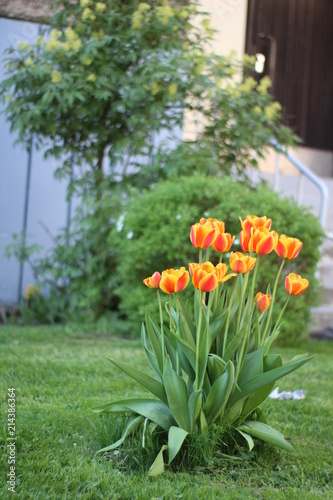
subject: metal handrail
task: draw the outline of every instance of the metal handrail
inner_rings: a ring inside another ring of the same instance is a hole
[[[277,155],[275,171],[274,184],[274,188],[278,189],[279,159],[279,153],[282,153],[298,170],[314,184],[318,187],[321,193],[321,198],[319,218],[321,224],[324,228],[327,214],[327,210],[329,198],[329,192],[327,187],[325,183],[313,172],[301,162],[287,151],[287,149],[273,139],[270,142],[273,147],[277,150]]]

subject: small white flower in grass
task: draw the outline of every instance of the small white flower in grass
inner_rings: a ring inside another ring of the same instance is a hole
[[[133,231],[129,231],[127,234],[127,239],[132,239],[134,234]]]
[[[182,214],[177,214],[176,216],[176,220],[180,220],[182,216]]]

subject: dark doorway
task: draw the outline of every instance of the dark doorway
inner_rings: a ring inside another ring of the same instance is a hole
[[[263,73],[272,77],[273,81],[272,93],[283,106],[284,122],[292,128],[301,138],[305,146],[326,150],[333,150],[333,0],[248,0],[247,32],[246,37],[246,53],[253,55],[259,52],[265,56],[265,65]]]

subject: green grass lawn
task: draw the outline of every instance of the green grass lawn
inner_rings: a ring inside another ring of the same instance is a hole
[[[147,366],[139,341],[129,341],[95,333],[81,333],[78,328],[62,327],[19,327],[0,327],[1,393],[1,473],[0,498],[9,498],[12,494],[7,491],[8,468],[7,387],[16,388],[16,494],[25,499],[73,498],[96,499],[100,498],[125,499],[196,499],[235,498],[292,499],[333,498],[333,442],[332,435],[333,413],[333,344],[310,343],[297,349],[282,349],[284,358],[306,351],[316,354],[315,358],[302,368],[279,381],[280,390],[304,389],[307,393],[305,401],[266,401],[265,408],[269,423],[290,439],[297,452],[291,453],[264,445],[261,454],[253,454],[248,460],[236,461],[224,460],[210,469],[197,468],[188,472],[168,472],[156,478],[148,478],[146,473],[152,460],[144,450],[119,450],[106,456],[96,455],[96,451],[120,436],[122,423],[107,415],[101,416],[90,411],[91,407],[109,400],[139,394],[141,390],[133,381],[118,371],[104,356],[108,355],[117,358],[134,360],[135,366]]]

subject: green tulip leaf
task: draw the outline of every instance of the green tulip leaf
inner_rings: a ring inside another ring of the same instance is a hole
[[[239,429],[237,429],[238,431],[244,438],[247,442],[249,447],[249,451],[251,451],[252,450],[254,446],[254,442],[251,436],[248,434],[244,432]]]
[[[201,390],[197,390],[192,393],[189,398],[188,403],[188,407],[191,425],[191,429],[192,431],[196,421],[199,416],[202,404],[202,395]]]
[[[225,408],[234,385],[235,371],[233,363],[230,361],[226,364],[225,372],[218,377],[214,383],[208,395],[207,399],[203,408],[206,418],[210,425],[216,418],[222,414]]]
[[[132,412],[147,418],[160,426],[163,430],[168,431],[171,426],[177,424],[171,413],[167,405],[160,401],[141,398],[130,399],[111,402],[93,408],[92,411],[99,413],[105,412],[118,413]]]
[[[209,378],[212,384],[215,382],[215,381],[225,370],[226,363],[224,363],[223,359],[218,356],[215,354],[209,354],[207,367],[208,371]]]
[[[202,387],[206,371],[208,359],[208,354],[209,354],[212,342],[210,331],[207,325],[201,340],[199,350],[199,373],[196,374],[198,381],[198,388]]]
[[[186,384],[183,378],[173,370],[169,358],[168,358],[165,366],[163,379],[169,407],[172,414],[179,426],[189,432],[190,430],[190,421],[188,409],[188,397]]]
[[[156,379],[133,367],[127,364],[120,361],[107,358],[108,360],[128,375],[139,383],[155,396],[162,401],[167,404],[167,399],[164,387],[162,383]]]
[[[132,415],[129,419],[126,427],[120,439],[111,445],[106,447],[102,449],[97,452],[98,454],[101,453],[105,452],[110,451],[120,446],[124,441],[128,435],[132,432],[143,422],[144,418],[142,416],[138,416]]]
[[[141,340],[148,360],[153,370],[160,381],[162,381],[162,377],[156,356],[148,349],[147,342],[146,332],[144,324],[142,324],[141,333]]]
[[[244,358],[243,364],[238,376],[237,380],[238,386],[250,379],[257,375],[263,374],[263,349],[261,348],[257,350],[247,354]]]
[[[145,313],[146,327],[148,336],[152,346],[154,352],[158,362],[158,365],[162,373],[163,366],[162,353],[162,351],[160,339],[160,334],[159,330],[154,328],[154,323],[152,318],[147,307],[146,306]]]
[[[168,449],[168,445],[163,445],[155,460],[151,466],[148,472],[148,475],[152,477],[162,474],[164,471],[164,465],[163,452],[167,450]]]
[[[179,427],[172,426],[169,430],[168,437],[168,443],[169,459],[168,464],[170,464],[178,453],[185,439],[188,434],[188,432],[183,429]]]
[[[287,442],[282,434],[275,429],[264,423],[255,421],[244,422],[237,430],[242,431],[261,440],[279,447],[286,450],[291,451],[295,451],[293,447]]]
[[[297,356],[280,367],[271,370],[258,375],[246,381],[242,384],[240,384],[238,389],[236,388],[230,398],[228,403],[228,407],[230,407],[236,402],[244,398],[254,392],[260,389],[284,376],[300,367],[306,363],[313,358],[306,355]]]

